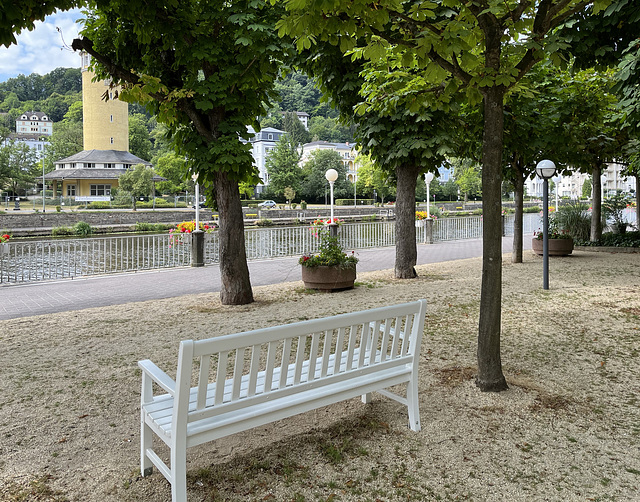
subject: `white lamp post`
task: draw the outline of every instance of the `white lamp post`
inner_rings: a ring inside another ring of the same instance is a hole
[[[198,180],[199,173],[196,173],[192,175],[192,180],[194,181],[195,185],[195,229],[193,230],[199,230],[199,185],[197,180]]]
[[[434,177],[434,174],[430,172],[424,174],[426,187],[427,211],[427,219],[431,218],[430,217],[430,184]]]
[[[334,169],[330,169],[326,171],[325,176],[328,181],[330,185],[330,224],[334,224],[334,184],[338,177],[338,172]]]
[[[548,290],[549,288],[549,268],[548,229],[548,180],[556,174],[556,166],[551,160],[541,160],[536,167],[536,174],[543,179],[543,289]]]
[[[45,181],[45,157],[43,152],[42,161],[42,182],[43,186],[42,191],[42,199],[43,213],[47,212],[46,211],[45,204],[45,194],[46,190]]]

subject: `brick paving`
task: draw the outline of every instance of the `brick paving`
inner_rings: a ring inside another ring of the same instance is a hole
[[[132,302],[175,297],[191,294],[218,292],[220,288],[219,268],[216,264],[199,268],[178,268],[42,282],[0,286],[0,320],[97,307],[124,304]],[[428,245],[418,244],[418,265],[482,256],[482,239],[471,239],[462,241],[449,241]],[[300,270],[296,257],[248,262],[252,286],[260,286],[300,280]],[[357,251],[360,261],[357,270],[363,272],[390,269],[394,267],[395,247]],[[512,249],[512,237],[504,237],[503,242],[503,253],[509,253]],[[529,249],[532,240],[525,238],[525,249]]]

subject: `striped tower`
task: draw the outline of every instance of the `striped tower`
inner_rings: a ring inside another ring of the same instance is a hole
[[[94,73],[89,69],[90,55],[83,53],[82,58],[83,123],[83,147],[85,151],[94,150],[112,150],[128,152],[129,148],[128,106],[126,102],[114,98],[115,89],[109,89],[108,81],[93,81]],[[104,92],[109,92],[110,99],[104,101]]]

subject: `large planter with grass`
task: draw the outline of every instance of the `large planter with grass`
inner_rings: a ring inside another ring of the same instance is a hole
[[[306,266],[302,266],[302,279],[306,288],[324,291],[335,291],[349,289],[353,288],[356,277],[356,266],[354,265],[349,267],[331,266],[316,266],[312,267]]]
[[[548,250],[549,256],[567,256],[571,254],[574,248],[574,242],[572,238],[550,238],[548,241]],[[535,238],[532,241],[532,248],[535,253],[539,255],[543,255],[543,240]]]

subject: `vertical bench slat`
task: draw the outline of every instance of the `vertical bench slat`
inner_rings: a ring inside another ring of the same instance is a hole
[[[353,360],[356,342],[357,342],[356,338],[357,338],[358,325],[352,325],[350,328],[347,357],[346,366],[346,372],[352,369]]]
[[[278,343],[277,341],[269,343],[268,348],[267,359],[265,371],[264,385],[263,392],[266,393],[272,391],[273,379],[273,374],[277,349]]]
[[[210,367],[210,355],[205,355],[200,357],[200,365],[198,381],[197,399],[196,408],[199,410],[203,409],[206,405],[208,378]]]
[[[261,345],[254,345],[251,350],[252,350],[252,356],[251,361],[249,381],[248,390],[248,396],[253,396],[256,392],[257,377],[260,370],[260,353]]]
[[[401,352],[403,356],[407,355],[409,349],[410,339],[410,335],[412,331],[412,328],[414,316],[408,314],[405,318],[405,326],[403,330],[404,335],[402,339],[402,347]]]
[[[372,333],[371,334],[371,344],[370,348],[369,365],[374,364],[376,359],[379,336],[380,326],[380,321],[376,320],[374,324]]]
[[[279,388],[282,389],[286,387],[287,380],[290,355],[291,348],[292,344],[292,338],[287,338],[284,342],[281,364],[280,369],[280,377]]]
[[[327,376],[330,356],[331,350],[331,344],[332,340],[333,330],[326,330],[324,333],[324,343],[322,355],[322,360],[321,377],[323,378]]]
[[[334,375],[339,373],[340,369],[340,365],[342,360],[343,345],[344,343],[345,327],[340,327],[337,334],[335,352],[335,356],[333,372]]]
[[[242,380],[242,376],[244,363],[244,359],[245,347],[241,347],[236,350],[236,355],[234,368],[232,378],[232,391],[231,400],[234,401],[238,399],[240,395],[241,384]]]
[[[370,322],[362,323],[362,329],[360,343],[360,350],[358,356],[358,361],[357,368],[360,368],[364,366],[365,358],[366,353],[369,346],[370,334]]]
[[[313,333],[311,340],[311,347],[309,359],[309,365],[307,377],[307,381],[311,381],[315,379],[315,374],[317,362],[318,352],[319,339],[321,335],[320,333]]]
[[[384,320],[384,329],[382,342],[381,347],[381,362],[385,361],[389,358],[388,354],[389,346],[389,340],[392,321],[391,317]]]
[[[393,335],[393,339],[391,353],[391,360],[399,356],[398,352],[400,343],[401,329],[402,321],[400,317],[396,317],[395,320]]]
[[[216,388],[215,392],[214,405],[219,405],[223,403],[224,395],[224,391],[226,376],[226,370],[228,355],[228,351],[218,353],[218,361],[216,375]]]
[[[296,355],[295,365],[294,378],[293,384],[296,385],[300,383],[301,379],[302,372],[302,368],[305,358],[305,351],[307,335],[301,335],[298,339],[298,345]]]

